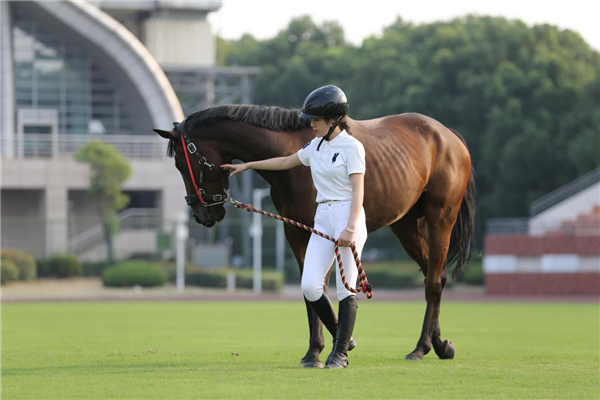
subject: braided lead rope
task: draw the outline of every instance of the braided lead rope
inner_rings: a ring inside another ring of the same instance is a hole
[[[285,217],[255,208],[253,205],[245,204],[235,200],[229,200],[235,207],[246,211],[258,213],[284,222],[291,225],[301,228],[333,242],[335,247],[335,254],[338,264],[342,281],[346,289],[353,293],[362,292],[365,294],[368,299],[372,298],[372,288],[368,281],[357,252],[356,247],[353,241],[350,246],[359,272],[359,287],[356,289],[351,288],[348,283],[345,275],[344,268],[337,240],[311,227]]]

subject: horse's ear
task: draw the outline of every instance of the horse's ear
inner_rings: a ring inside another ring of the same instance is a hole
[[[168,131],[157,129],[153,129],[154,133],[155,132],[162,137],[166,139],[172,139],[170,140],[176,139],[178,135],[176,132],[172,131]]]

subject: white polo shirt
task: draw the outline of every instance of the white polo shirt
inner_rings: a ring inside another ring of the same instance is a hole
[[[327,200],[352,200],[352,189],[350,175],[356,173],[364,174],[366,170],[365,151],[362,143],[343,130],[333,139],[322,143],[319,152],[317,148],[321,138],[317,137],[309,142],[297,153],[300,160],[305,166],[310,166],[312,178],[315,186],[318,191],[316,201],[321,202]]]

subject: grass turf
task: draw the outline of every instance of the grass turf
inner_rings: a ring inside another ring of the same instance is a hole
[[[300,301],[275,303],[253,302],[159,302],[8,304],[2,305],[2,399],[82,399],[303,398],[599,398],[599,307],[595,304],[486,304],[444,303],[441,316],[442,337],[454,341],[457,352],[455,360],[439,360],[433,351],[420,362],[405,361],[402,357],[413,349],[419,334],[425,307],[424,303],[374,303],[361,299],[355,335],[359,346],[350,353],[350,368],[343,370],[304,370],[298,363],[307,348],[308,334],[304,304]],[[326,348],[321,357],[323,362],[331,347],[330,335],[326,334]]]

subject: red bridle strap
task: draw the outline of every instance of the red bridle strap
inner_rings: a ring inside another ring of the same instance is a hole
[[[180,135],[183,147],[186,160],[191,178],[197,195],[198,195],[200,201],[204,206],[204,200],[197,185],[195,180],[194,175],[189,158],[187,149],[185,141],[182,135]]]

